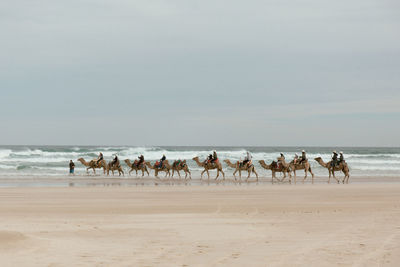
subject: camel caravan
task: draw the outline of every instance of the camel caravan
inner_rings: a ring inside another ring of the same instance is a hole
[[[272,178],[271,182],[284,182],[287,177],[289,183],[297,184],[297,175],[296,171],[304,170],[304,175],[302,183],[306,181],[310,173],[311,176],[311,183],[314,184],[314,174],[312,170],[311,165],[307,158],[305,150],[303,150],[300,158],[296,153],[292,161],[287,162],[283,153],[268,165],[264,160],[259,160],[258,163],[263,169],[270,170],[272,174]],[[128,159],[123,160],[129,169],[129,176],[134,170],[137,178],[139,172],[141,172],[141,177],[144,177],[145,173],[150,177],[150,170],[154,170],[154,176],[159,179],[159,173],[165,173],[164,178],[173,178],[176,172],[180,180],[182,171],[185,175],[184,179],[191,179],[191,172],[186,160],[174,160],[171,165],[164,154],[160,160],[153,163],[145,160],[142,154],[137,159],[132,162]],[[347,164],[344,159],[343,152],[337,153],[333,150],[333,155],[331,161],[326,162],[320,157],[313,159],[323,167],[327,169],[329,174],[328,183],[330,183],[332,177],[337,183],[341,182],[335,175],[335,172],[342,172],[344,176],[342,183],[344,184],[349,182],[350,172]],[[117,171],[119,176],[124,175],[124,171],[116,154],[113,160],[107,163],[101,152],[98,158],[87,161],[82,158],[78,159],[86,168],[87,174],[91,169],[96,176],[96,169],[103,169],[103,174],[107,176]],[[247,152],[244,160],[238,160],[232,162],[228,159],[223,160],[227,167],[234,170],[233,177],[237,182],[237,172],[239,175],[239,181],[242,181],[242,172],[247,172],[246,182],[254,175],[258,183],[259,176],[253,163],[251,153]],[[222,174],[222,179],[225,180],[225,174],[222,164],[217,155],[216,150],[202,161],[196,155],[192,160],[202,169],[200,179],[201,181],[205,172],[207,175],[207,179],[210,180],[210,171],[216,170],[216,181]]]

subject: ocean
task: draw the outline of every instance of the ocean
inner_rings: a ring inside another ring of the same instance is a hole
[[[197,156],[203,161],[215,148],[220,159],[229,159],[233,162],[244,158],[247,150],[251,152],[257,171],[261,177],[270,177],[272,172],[262,169],[257,160],[264,160],[269,163],[276,159],[280,152],[284,153],[287,161],[291,160],[296,153],[301,156],[301,150],[305,149],[313,171],[317,176],[324,177],[328,176],[328,171],[319,165],[313,158],[321,157],[326,161],[330,161],[332,150],[343,151],[352,176],[400,176],[400,148],[366,147],[242,147],[212,147],[192,146],[188,147],[170,146],[150,146],[146,147],[114,146],[0,146],[0,177],[5,178],[32,177],[55,177],[68,175],[69,160],[73,160],[76,165],[75,171],[77,176],[86,176],[86,169],[77,159],[81,157],[89,160],[97,157],[99,152],[103,153],[106,160],[111,160],[114,154],[118,155],[125,170],[129,169],[122,160],[127,159],[133,160],[143,153],[146,160],[153,162],[161,158],[164,153],[170,162],[176,159],[186,159],[194,179],[199,179],[201,170],[191,158]],[[233,169],[228,168],[223,162],[224,170],[228,177],[232,177]],[[215,177],[215,171],[211,171],[211,176]],[[302,175],[304,171],[298,171],[298,175]],[[97,174],[102,175],[100,170]]]

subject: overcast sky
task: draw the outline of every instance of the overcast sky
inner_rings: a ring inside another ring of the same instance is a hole
[[[316,0],[311,1],[279,0],[242,1],[222,0],[68,0],[61,1],[47,0],[2,0],[0,4],[0,119],[1,123],[0,144],[119,145],[234,145],[383,146],[400,146],[400,1],[374,0],[350,0],[346,1]]]

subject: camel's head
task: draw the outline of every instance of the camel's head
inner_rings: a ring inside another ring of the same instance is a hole
[[[83,162],[85,160],[83,158],[79,158],[78,161]]]
[[[125,159],[124,162],[126,162],[128,165],[130,162],[130,160],[129,159]]]
[[[313,160],[319,161],[323,158],[320,157],[318,157]]]
[[[199,160],[199,157],[195,156],[197,157],[195,157],[191,159],[195,161]]]

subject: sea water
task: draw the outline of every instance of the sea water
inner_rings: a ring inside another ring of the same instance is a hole
[[[251,152],[256,169],[260,176],[270,177],[271,172],[262,168],[257,161],[262,160],[269,164],[278,157],[280,153],[284,153],[287,162],[292,160],[295,154],[301,155],[301,150],[305,149],[313,171],[318,176],[328,176],[328,171],[317,163],[313,158],[320,157],[325,161],[330,161],[333,150],[344,152],[345,159],[349,166],[352,176],[400,176],[400,148],[366,147],[202,147],[194,146],[182,147],[167,146],[163,147],[153,146],[142,147],[120,146],[116,147],[110,146],[0,146],[0,177],[48,177],[68,176],[69,160],[74,160],[76,167],[75,171],[76,175],[86,175],[86,169],[77,159],[81,157],[88,161],[96,158],[101,151],[107,161],[112,160],[113,156],[117,154],[124,169],[129,170],[123,160],[127,159],[134,160],[140,155],[144,155],[145,160],[153,163],[165,154],[170,163],[177,159],[186,160],[194,179],[199,178],[202,170],[191,158],[198,156],[202,162],[215,148],[221,161],[227,159],[234,161],[244,159],[247,150]],[[222,161],[224,170],[228,176],[232,176],[233,170]],[[215,170],[210,172],[215,177]],[[102,170],[96,172],[102,175]]]

